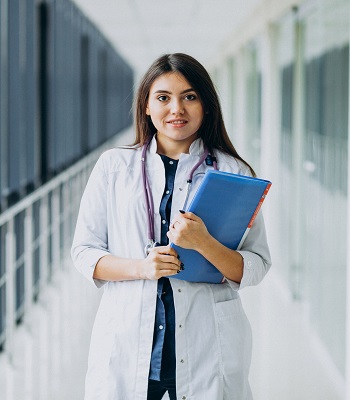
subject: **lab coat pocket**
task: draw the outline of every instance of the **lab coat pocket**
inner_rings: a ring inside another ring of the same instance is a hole
[[[251,355],[252,337],[250,324],[243,310],[240,298],[215,303],[216,313],[217,332],[220,349],[220,354],[224,386],[235,388],[240,387],[245,392],[244,386],[247,380],[251,359]]]

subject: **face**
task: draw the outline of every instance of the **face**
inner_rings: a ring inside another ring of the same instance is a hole
[[[157,78],[153,83],[150,89],[148,104],[146,110],[146,114],[150,116],[153,124],[157,130],[157,141],[166,147],[167,143],[171,146],[178,145],[182,147],[183,152],[188,151],[190,145],[197,137],[197,132],[201,125],[204,113],[202,104],[197,94],[186,79],[179,73],[172,72],[164,74]]]

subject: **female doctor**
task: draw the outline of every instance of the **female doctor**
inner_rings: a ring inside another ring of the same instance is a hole
[[[170,399],[195,400],[252,400],[248,379],[251,356],[251,332],[249,323],[242,308],[238,290],[246,286],[259,284],[271,265],[262,214],[259,213],[241,250],[236,252],[224,246],[212,237],[199,217],[183,210],[186,197],[191,200],[205,172],[214,168],[238,174],[254,175],[252,168],[238,155],[225,130],[217,94],[209,75],[200,63],[188,55],[179,53],[164,55],[155,61],[142,79],[136,98],[136,140],[133,146],[113,149],[104,153],[95,165],[82,198],[72,249],[72,258],[77,269],[98,287],[105,287],[92,332],[85,395],[85,400],[160,400],[167,391]],[[171,278],[185,268],[174,249],[169,246],[169,240],[182,247],[196,250],[218,268],[226,278],[223,284],[192,283]],[[188,179],[193,182],[188,194],[186,189]]]

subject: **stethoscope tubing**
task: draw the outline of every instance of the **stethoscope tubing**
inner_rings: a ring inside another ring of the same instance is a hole
[[[142,149],[141,160],[142,163],[141,168],[145,202],[147,210],[147,228],[148,242],[145,248],[149,248],[153,246],[155,242],[154,225],[154,205],[151,190],[147,176],[146,169],[146,156],[148,148],[152,140],[153,136],[151,136],[149,140],[145,143]],[[187,206],[188,200],[193,178],[195,172],[201,164],[205,161],[209,154],[209,152],[206,148],[199,161],[194,165],[189,174],[187,181],[187,186],[186,195],[183,207],[184,210]],[[214,169],[217,170],[217,164],[214,159],[213,164]]]
[[[152,136],[144,146],[143,145],[141,160],[142,164],[141,168],[143,185],[144,191],[145,202],[147,210],[147,224],[148,244],[151,244],[152,240],[154,243],[154,207],[153,200],[146,172],[146,156],[147,150],[152,139]]]

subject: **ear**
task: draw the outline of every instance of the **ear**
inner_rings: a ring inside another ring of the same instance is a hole
[[[150,115],[149,107],[147,105],[146,110],[146,115]]]

